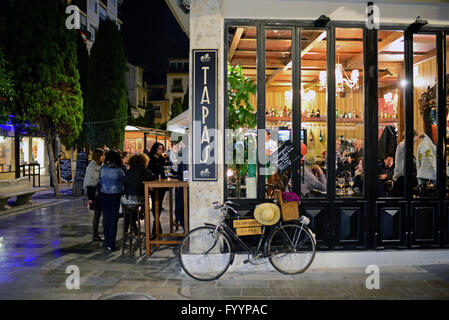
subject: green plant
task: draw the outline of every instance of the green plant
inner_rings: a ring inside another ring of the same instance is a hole
[[[49,169],[54,185],[55,196],[59,196],[59,186],[57,180],[53,146],[58,137],[67,143],[73,143],[80,134],[83,121],[83,100],[77,67],[76,32],[68,30],[65,25],[64,3],[58,0],[37,0],[33,1],[15,0],[8,29],[8,44],[7,48],[13,69],[16,94],[16,98],[14,102],[14,118],[31,123],[27,128],[28,133],[38,133],[45,136],[49,163]]]
[[[227,88],[228,98],[227,104],[228,108],[228,128],[233,129],[235,133],[240,129],[252,129],[256,127],[257,123],[257,116],[250,100],[251,95],[256,93],[257,88],[252,79],[244,75],[241,66],[232,66],[229,62],[227,66],[228,72],[228,90]],[[244,155],[245,163],[241,164],[236,162],[236,158],[234,155],[232,167],[236,174],[236,197],[239,198],[241,194],[241,177],[245,176],[248,171],[248,166],[255,166],[255,164],[247,164],[248,142],[245,137],[244,148]],[[236,135],[234,132],[232,139],[234,139]]]

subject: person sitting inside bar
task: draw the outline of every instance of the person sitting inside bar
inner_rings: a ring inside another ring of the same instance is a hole
[[[378,192],[379,196],[386,196],[390,195],[391,190],[393,186],[393,181],[392,181],[394,173],[394,158],[391,156],[387,156],[384,160],[379,162],[378,167],[379,180],[378,181]]]
[[[315,164],[315,156],[311,155],[306,157],[304,171],[304,175],[301,179],[301,193],[305,196],[309,195],[314,192],[318,191],[322,192],[326,192],[326,187],[327,185],[326,178],[322,170],[319,166]]]
[[[347,162],[350,166],[352,170],[350,171],[355,172],[356,168],[359,164],[359,160],[364,157],[363,152],[364,154],[363,147],[363,140],[359,139],[357,139],[354,144],[355,152],[350,155],[347,160]]]

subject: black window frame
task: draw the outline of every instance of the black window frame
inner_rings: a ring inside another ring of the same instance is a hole
[[[327,124],[328,136],[327,150],[335,150],[336,128],[335,112],[331,112],[336,106],[335,91],[335,28],[362,28],[364,33],[364,68],[375,63],[376,71],[369,78],[364,76],[364,145],[373,146],[365,149],[365,159],[376,167],[365,171],[363,199],[372,203],[378,200],[392,199],[412,201],[411,184],[409,178],[413,163],[413,137],[413,114],[409,114],[408,110],[413,107],[413,85],[407,85],[404,94],[405,152],[406,156],[405,165],[406,189],[403,196],[397,197],[378,197],[373,183],[377,178],[377,159],[378,142],[377,138],[378,120],[378,99],[378,29],[368,30],[364,22],[331,21],[323,28],[316,27],[314,20],[224,19],[224,70],[227,70],[227,56],[229,47],[228,34],[228,27],[257,27],[257,129],[265,129],[265,93],[266,89],[265,72],[265,30],[276,28],[293,28],[292,43],[293,69],[293,79],[300,75],[300,58],[298,62],[297,54],[301,47],[297,40],[295,45],[293,37],[298,39],[300,30],[305,29],[322,29],[327,31],[327,58],[328,80],[328,105]],[[437,35],[437,64],[438,68],[437,83],[437,116],[438,120],[437,165],[437,194],[437,198],[423,198],[427,200],[444,200],[446,193],[446,116],[446,91],[448,87],[445,68],[447,59],[446,52],[446,36],[449,36],[449,27],[441,25],[426,25],[420,29],[418,33],[429,33]],[[413,60],[409,60],[413,55],[413,49],[410,40],[410,25],[389,23],[380,25],[379,30],[397,30],[404,31],[404,56],[405,78],[408,84],[413,84]],[[227,181],[223,178],[223,196],[225,201],[229,199],[248,207],[269,199],[265,199],[264,177],[258,174],[257,187],[257,199],[243,199],[229,198],[227,192]],[[333,201],[346,199],[335,197],[335,156],[334,152],[328,152],[328,190],[326,198],[315,198],[317,200]],[[299,121],[293,121],[292,126],[301,126],[300,106],[300,89],[293,90],[295,85],[292,81],[293,99],[293,114]],[[228,127],[227,98],[227,86],[224,85],[223,91],[224,101],[224,128]],[[300,191],[297,186],[301,175],[297,175],[298,181],[293,183],[295,193]],[[300,139],[293,134],[294,143],[300,144]],[[227,83],[227,75],[225,71],[223,84]],[[258,137],[258,146],[265,148]],[[226,177],[226,166],[223,166],[223,176]],[[365,168],[370,168],[369,164],[365,164]],[[349,199],[357,201],[356,197]]]

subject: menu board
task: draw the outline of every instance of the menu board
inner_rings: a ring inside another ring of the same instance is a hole
[[[280,146],[277,151],[274,155],[275,158],[277,154],[277,165],[278,173],[281,174],[285,171],[291,168],[292,164],[294,160],[294,147],[291,141],[289,140],[288,140]]]
[[[77,153],[76,167],[75,176],[75,181],[84,181],[84,178],[86,173],[86,169],[88,165],[88,155],[84,152],[82,151]]]
[[[60,183],[72,183],[72,179],[71,160],[69,159],[59,159],[59,167],[60,179]]]

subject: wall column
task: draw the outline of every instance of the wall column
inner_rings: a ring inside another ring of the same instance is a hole
[[[192,49],[218,49],[218,60],[217,64],[218,76],[217,92],[218,99],[217,103],[218,123],[217,122],[219,136],[216,137],[217,143],[216,157],[218,165],[218,178],[216,182],[196,182],[192,181],[192,164],[191,162],[189,167],[189,181],[190,185],[189,200],[189,210],[190,214],[189,227],[192,229],[207,222],[213,223],[218,221],[218,216],[212,206],[212,202],[217,201],[223,201],[224,197],[224,171],[223,167],[224,157],[224,149],[223,145],[224,127],[223,85],[224,73],[223,67],[224,63],[223,50],[223,20],[221,11],[222,5],[221,0],[195,0],[191,2],[190,21],[190,57],[189,88],[193,88],[192,82],[193,80],[192,70],[193,64]],[[189,148],[190,152],[189,159],[192,162],[192,134],[192,123],[189,134]],[[192,98],[193,90],[189,90],[189,110],[193,113]]]

